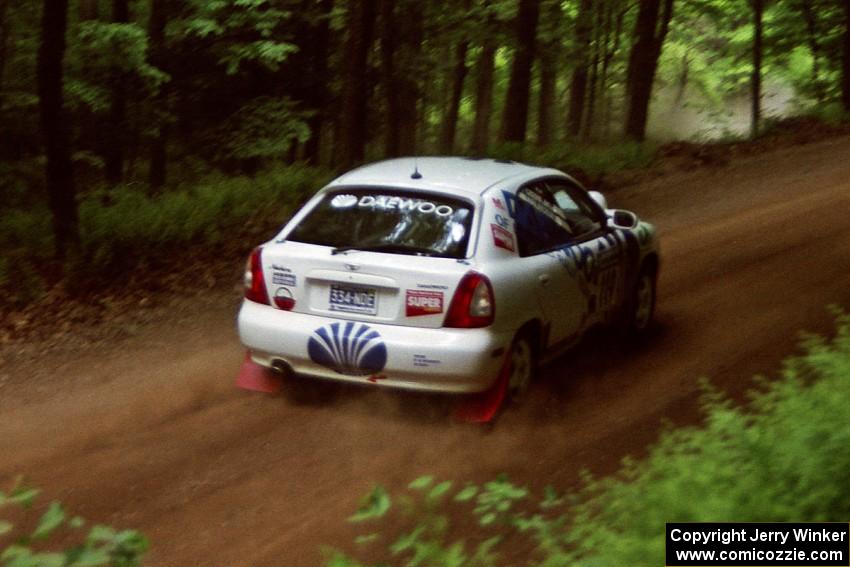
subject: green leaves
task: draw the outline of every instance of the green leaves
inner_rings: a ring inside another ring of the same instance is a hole
[[[74,44],[73,59],[78,62],[85,62],[85,78],[83,82],[94,88],[102,87],[120,77],[124,82],[132,78],[140,86],[152,93],[156,92],[161,84],[169,80],[169,76],[160,70],[150,65],[148,59],[148,37],[146,31],[137,23],[116,23],[96,21],[87,21],[79,25],[77,40]]]
[[[413,481],[408,485],[408,488],[414,490],[422,490],[430,486],[434,479],[433,475],[426,475],[420,477]]]
[[[762,379],[747,412],[708,386],[702,399],[706,416],[703,427],[667,430],[645,460],[624,459],[621,469],[615,476],[595,481],[589,474],[582,475],[583,490],[566,496],[547,485],[538,501],[526,488],[513,484],[504,474],[480,486],[471,483],[453,492],[451,481],[437,482],[432,475],[421,476],[407,485],[411,494],[403,524],[394,517],[393,532],[401,532],[384,552],[394,565],[441,567],[452,565],[488,567],[499,564],[498,546],[509,541],[512,548],[535,548],[525,564],[546,567],[627,565],[637,567],[658,565],[663,560],[664,524],[669,521],[714,521],[731,518],[741,521],[836,521],[850,516],[850,450],[850,330],[850,314],[835,309],[837,331],[832,339],[808,335],[802,340],[805,354],[786,360],[781,378],[770,382]],[[469,516],[477,518],[477,526],[470,527]],[[460,527],[450,522],[461,517]]]
[[[31,544],[36,543],[39,550],[48,547],[49,538],[62,528],[81,529],[85,523],[81,517],[69,518],[61,503],[55,501],[50,503],[40,517],[32,533],[18,535],[13,543],[0,551],[0,563],[5,567],[88,567],[106,565],[117,567],[133,567],[139,564],[140,559],[149,546],[147,539],[135,530],[118,531],[106,526],[94,526],[83,541],[60,552],[52,551],[34,551]],[[0,491],[0,508],[7,506],[16,506],[26,510],[33,506],[39,490],[26,488],[18,483],[9,495]],[[6,520],[0,520],[0,536],[14,534],[15,524]]]
[[[391,500],[388,494],[384,488],[380,486],[376,486],[373,490],[360,501],[360,505],[356,513],[347,519],[351,522],[360,522],[382,517],[391,508]]]
[[[223,157],[240,159],[261,158],[274,158],[282,156],[294,142],[305,142],[309,137],[310,131],[306,121],[309,114],[298,110],[294,102],[285,98],[260,97],[251,101],[236,112],[224,122],[217,136],[219,140],[223,140],[222,149]]]
[[[226,0],[212,2],[194,1],[195,13],[183,23],[181,31],[187,41],[193,38],[206,41],[205,47],[215,54],[220,65],[224,67],[228,75],[238,74],[247,64],[255,64],[275,71],[297,48],[294,44],[276,39],[274,31],[290,18],[290,12],[276,8],[267,0]]]
[[[52,534],[65,520],[65,511],[58,502],[54,501],[49,506],[47,510],[41,518],[36,528],[31,535],[31,539],[36,540],[41,540],[46,538]]]

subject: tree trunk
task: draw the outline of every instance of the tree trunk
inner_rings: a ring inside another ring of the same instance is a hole
[[[597,91],[598,85],[600,60],[602,56],[600,52],[602,39],[601,31],[603,26],[604,14],[604,6],[600,2],[597,7],[596,19],[594,27],[592,50],[593,55],[590,67],[589,89],[586,104],[586,109],[582,134],[583,140],[591,140],[594,134],[596,114],[597,98]]]
[[[841,62],[841,101],[844,107],[844,112],[850,112],[850,0],[844,0],[844,55]]]
[[[167,177],[167,150],[166,152],[168,129],[167,117],[161,115],[167,114],[167,85],[163,84],[156,96],[154,102],[154,113],[157,117],[156,132],[150,142],[149,183],[150,193],[155,194],[165,185]],[[168,21],[167,6],[168,0],[151,0],[149,20],[149,49],[151,65],[163,70],[167,63],[167,56],[165,42],[165,29]]]
[[[404,14],[402,18],[396,18],[397,1],[393,0],[383,0],[381,7],[382,30],[381,39],[382,68],[384,80],[384,89],[387,99],[387,128],[385,146],[386,156],[398,156],[416,153],[419,89],[416,57],[420,46],[422,34],[421,7],[416,1],[404,2],[400,4]]]
[[[396,83],[399,93],[400,114],[399,119],[399,151],[401,155],[412,155],[416,153],[419,116],[418,110],[420,97],[420,54],[422,49],[424,13],[421,0],[408,0],[400,5],[403,7],[403,17],[400,22],[399,29],[400,34],[403,39],[400,46],[400,64],[397,68]]]
[[[460,105],[463,92],[463,88],[468,69],[466,63],[466,57],[468,49],[468,43],[465,39],[457,44],[456,53],[455,65],[453,73],[451,93],[446,113],[441,126],[440,135],[440,141],[439,145],[441,153],[448,155],[454,153],[454,146]]]
[[[77,9],[80,21],[91,21],[99,19],[99,6],[98,0],[78,0],[78,9]]]
[[[475,101],[476,109],[470,150],[474,154],[482,156],[487,153],[490,142],[490,124],[491,120],[494,76],[494,62],[496,47],[492,40],[488,37],[479,57],[476,67],[476,90]]]
[[[821,50],[818,42],[817,17],[812,5],[812,0],[802,0],[800,5],[801,13],[806,24],[807,36],[807,41],[812,57],[812,80],[815,97],[818,103],[824,103],[826,98],[826,94],[820,80],[820,58]]]
[[[0,0],[0,108],[2,108],[3,87],[6,63],[8,57],[9,33],[9,27],[7,21],[8,7],[10,0]]]
[[[397,34],[395,16],[395,0],[382,0],[381,5],[381,59],[384,89],[386,98],[387,116],[387,121],[384,153],[388,157],[395,157],[400,155],[400,126],[401,116],[400,94],[396,84],[395,54],[397,49]]]
[[[562,42],[560,35],[562,10],[560,2],[552,2],[547,5],[546,13],[541,23],[540,35],[545,34],[546,40],[541,46],[539,52],[539,68],[540,84],[538,93],[537,142],[538,146],[545,146],[551,144],[553,140],[553,109],[556,103],[557,73],[557,62]]]
[[[606,54],[603,60],[603,65],[601,83],[601,90],[603,94],[603,115],[602,119],[603,129],[603,134],[607,139],[610,135],[611,115],[611,111],[613,103],[613,97],[607,88],[610,64],[613,59],[619,51],[622,33],[623,21],[628,8],[624,7],[618,12],[613,33],[613,41],[610,48],[606,47]],[[610,43],[606,39],[606,46]]]
[[[650,100],[659,57],[668,31],[673,9],[673,0],[664,0],[664,8],[659,20],[660,0],[641,0],[635,28],[635,39],[630,56],[627,77],[627,99],[628,109],[626,118],[625,135],[632,140],[641,141],[645,140]]]
[[[763,27],[763,0],[752,0],[754,33],[753,34],[753,67],[751,80],[752,96],[751,127],[751,136],[754,138],[758,136],[761,116],[761,99],[762,49]]]
[[[571,76],[567,126],[567,133],[572,137],[578,136],[580,132],[584,113],[587,87],[589,54],[590,49],[592,25],[592,18],[591,14],[592,6],[591,0],[581,0],[575,29],[576,45],[576,52],[574,58],[576,65]]]
[[[519,6],[516,24],[516,42],[504,110],[501,137],[502,141],[509,142],[524,142],[526,136],[530,94],[531,76],[535,53],[536,33],[539,16],[539,0],[519,0]]]
[[[540,55],[540,81],[538,105],[538,117],[537,144],[541,146],[546,146],[552,143],[552,109],[555,103],[556,93],[556,68],[554,54],[548,49]]]
[[[353,0],[348,3],[349,7],[346,26],[349,31],[345,53],[345,62],[342,74],[343,84],[339,148],[339,167],[348,168],[364,160],[367,135],[368,105],[370,89],[367,64],[369,51],[372,43],[376,10],[376,0]]]
[[[108,134],[104,151],[105,173],[108,186],[115,186],[123,180],[125,152],[126,130],[126,92],[125,81],[122,73],[115,71],[112,75],[109,116],[107,127]],[[116,23],[129,23],[129,11],[128,0],[112,0],[112,21]]]
[[[68,0],[45,0],[43,4],[41,41],[38,54],[37,81],[41,124],[46,154],[46,184],[51,212],[55,255],[58,260],[63,260],[79,246],[78,222],[68,122],[63,106],[63,61],[66,43],[65,36],[67,26]]]
[[[312,52],[312,92],[314,104],[313,115],[307,119],[310,130],[310,136],[304,145],[304,158],[310,165],[316,165],[320,162],[322,141],[322,135],[328,110],[328,63],[331,37],[330,30],[330,15],[333,8],[333,0],[320,0],[319,5],[320,20],[313,31]]]

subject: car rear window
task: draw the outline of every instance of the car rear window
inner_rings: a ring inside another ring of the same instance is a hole
[[[287,236],[288,240],[340,248],[347,247],[362,247],[404,254],[418,254],[455,258],[465,257],[473,213],[472,205],[465,201],[437,194],[399,190],[389,188],[341,189],[327,194]]]

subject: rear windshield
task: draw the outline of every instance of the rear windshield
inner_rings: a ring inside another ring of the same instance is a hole
[[[382,188],[346,189],[327,194],[289,234],[287,240],[334,247],[355,249],[359,247],[393,253],[427,255],[455,258],[465,257],[473,213],[471,204],[461,200],[434,194]]]

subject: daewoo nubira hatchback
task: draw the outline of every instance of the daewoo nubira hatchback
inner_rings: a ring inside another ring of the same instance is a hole
[[[245,297],[238,316],[238,332],[254,363],[291,375],[376,384],[380,386],[455,393],[481,392],[491,387],[500,375],[507,375],[508,393],[519,394],[527,388],[537,366],[571,346],[593,325],[615,322],[637,334],[647,329],[653,317],[659,254],[655,228],[625,210],[609,210],[601,193],[589,192],[564,172],[505,160],[435,157],[394,159],[364,166],[343,175],[322,189],[272,239],[252,251],[245,270]]]

